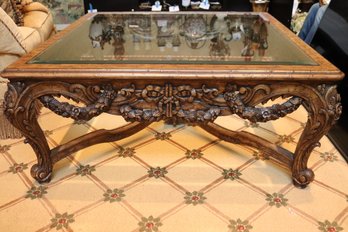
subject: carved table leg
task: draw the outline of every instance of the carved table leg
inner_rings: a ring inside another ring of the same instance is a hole
[[[338,120],[342,110],[340,102],[340,97],[336,90],[336,86],[319,85],[316,89],[307,89],[307,91],[312,92],[311,96],[304,106],[305,106],[308,112],[308,120],[305,128],[299,140],[294,156],[292,171],[294,185],[301,188],[305,188],[314,178],[314,174],[312,170],[307,167],[307,163],[309,156],[315,147],[320,146],[319,140],[326,134],[334,123]]]
[[[94,133],[93,135],[100,135],[88,141],[82,139],[71,142],[69,149],[59,156],[56,155],[57,149],[51,151],[44,134],[37,121],[39,101],[54,112],[64,117],[69,117],[74,119],[87,121],[92,118],[104,112],[108,111],[113,100],[117,94],[111,85],[102,85],[104,86],[90,85],[86,86],[79,84],[73,84],[64,82],[54,81],[44,82],[30,82],[26,83],[20,82],[10,82],[5,97],[5,113],[10,122],[24,135],[36,154],[38,163],[33,166],[31,170],[31,175],[39,182],[49,182],[51,177],[53,163],[59,160],[59,157],[64,157],[70,154],[68,151],[81,149],[95,143],[110,139],[107,131],[99,131],[99,134]],[[81,101],[87,105],[82,107],[60,102],[53,97],[62,95],[76,101]],[[136,125],[132,127],[127,127],[130,131],[143,129],[147,125]],[[82,145],[77,146],[74,142],[81,141]],[[116,134],[122,130],[116,130]],[[75,148],[70,147],[75,144]],[[92,136],[84,138],[89,139]],[[118,136],[113,135],[116,139]]]
[[[231,112],[239,116],[252,122],[265,122],[271,120],[275,120],[292,112],[301,104],[305,107],[308,113],[308,121],[299,141],[294,154],[290,155],[279,148],[275,149],[269,144],[248,134],[239,132],[239,134],[234,133],[207,125],[202,128],[208,129],[218,135],[220,134],[224,136],[226,141],[238,143],[243,143],[250,146],[257,147],[267,153],[272,154],[283,163],[287,164],[292,172],[293,181],[295,186],[302,188],[306,187],[314,178],[314,173],[307,166],[309,156],[315,147],[320,145],[319,140],[328,132],[331,127],[338,119],[341,113],[342,109],[340,102],[340,97],[336,90],[336,86],[323,84],[316,86],[294,83],[274,83],[269,85],[261,84],[250,87],[238,87],[234,85],[227,86],[224,98]],[[253,107],[262,102],[266,102],[270,99],[276,98],[280,96],[292,97],[284,103],[272,105],[271,107]],[[218,134],[214,131],[222,131]]]
[[[39,182],[49,182],[51,177],[52,167],[54,163],[76,151],[95,144],[114,141],[127,137],[147,127],[152,121],[130,123],[113,130],[107,130],[101,129],[82,136],[62,145],[50,150],[44,134],[37,121],[39,110],[38,110],[40,102],[55,113],[64,117],[69,117],[78,120],[88,121],[104,112],[108,112],[113,101],[117,97],[117,92],[110,84],[101,86],[95,85],[89,85],[73,84],[65,82],[54,81],[48,82],[41,82],[31,83],[11,82],[8,86],[8,90],[5,97],[5,114],[10,121],[24,136],[35,152],[37,157],[38,163],[33,166],[31,170],[31,175]],[[64,96],[71,99],[76,102],[82,101],[86,106],[78,106],[65,102],[61,102],[54,96]]]
[[[31,176],[41,183],[50,181],[52,170],[52,162],[50,156],[50,150],[44,134],[38,123],[37,119],[39,104],[38,100],[32,97],[31,92],[26,89],[24,84],[19,82],[8,84],[8,90],[5,95],[5,113],[10,122],[26,137],[26,141],[31,145],[37,156],[37,164],[33,165],[31,169]]]

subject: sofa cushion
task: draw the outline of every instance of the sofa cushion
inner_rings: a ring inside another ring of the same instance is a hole
[[[23,24],[23,15],[21,11],[18,7],[19,6],[21,6],[21,1],[19,0],[0,0],[0,6],[10,17],[17,25],[22,26]]]
[[[53,27],[54,28],[52,16],[50,13],[46,13],[42,11],[30,11],[25,13],[24,18],[24,26],[27,27],[35,28],[39,33],[41,37],[41,40],[44,41],[48,39],[52,32]]]
[[[21,32],[18,27],[2,8],[0,8],[0,34],[1,38],[0,49],[0,54],[7,53],[21,55],[25,54],[27,52],[26,48],[22,45],[24,38],[21,33]],[[6,35],[7,36],[2,36],[2,35]]]
[[[39,45],[42,41],[41,36],[37,30],[33,28],[27,27],[19,27],[19,29],[22,35],[23,39],[23,45],[28,53],[30,51],[32,50]]]

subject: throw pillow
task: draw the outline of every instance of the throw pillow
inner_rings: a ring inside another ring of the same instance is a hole
[[[20,56],[26,53],[26,51],[22,44],[23,44],[23,38],[21,33],[20,32],[18,27],[9,16],[9,15],[0,8],[0,41],[1,39],[0,48],[0,54],[15,54]]]

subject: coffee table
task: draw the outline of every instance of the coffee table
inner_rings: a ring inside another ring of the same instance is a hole
[[[88,14],[6,69],[1,75],[10,80],[5,98],[5,114],[14,126],[20,130],[37,155],[37,163],[31,169],[31,175],[39,182],[50,182],[53,164],[79,150],[95,144],[120,140],[145,128],[153,122],[163,120],[173,124],[182,123],[199,126],[208,132],[223,140],[256,148],[268,157],[291,171],[294,184],[298,187],[305,187],[314,179],[314,173],[306,164],[313,149],[320,145],[319,140],[324,136],[339,117],[342,109],[335,85],[344,77],[340,71],[299,39],[295,35],[267,13],[230,13],[226,12],[158,13],[113,12]],[[232,131],[213,123],[217,117],[235,114],[252,122],[264,122],[281,118],[294,111],[301,105],[308,111],[308,121],[293,153],[256,135],[243,131]],[[97,130],[51,149],[38,122],[39,108],[43,105],[59,115],[79,121],[87,121],[103,113],[121,115],[129,124],[110,130]],[[282,103],[264,106],[263,103],[283,97]],[[72,100],[65,102],[60,96]]]

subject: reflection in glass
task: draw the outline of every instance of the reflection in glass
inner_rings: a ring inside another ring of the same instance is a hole
[[[131,63],[140,64],[144,63],[181,64],[239,64],[248,63],[299,64],[316,65],[311,59],[292,42],[283,35],[266,19],[257,14],[243,13],[238,14],[225,12],[213,13],[158,13],[131,13],[126,14],[120,13],[111,13],[97,14],[69,33],[31,61],[31,63]]]
[[[93,48],[97,48],[104,49],[105,44],[111,44],[114,48],[114,59],[122,60],[126,52],[124,44],[126,42],[124,38],[126,23],[128,26],[128,33],[131,37],[133,45],[134,51],[140,51],[143,42],[145,51],[152,49],[152,41],[154,38],[151,28],[154,23],[157,29],[156,40],[156,44],[160,52],[164,52],[166,48],[173,48],[172,51],[178,51],[181,44],[181,36],[189,49],[202,49],[209,42],[206,51],[213,58],[218,58],[227,57],[231,54],[228,42],[241,40],[244,35],[242,51],[240,55],[247,58],[244,60],[250,60],[257,49],[259,56],[265,56],[265,51],[268,47],[267,38],[267,29],[266,22],[262,19],[256,16],[244,16],[244,17],[229,15],[225,13],[219,13],[209,18],[205,15],[201,14],[179,15],[155,15],[151,17],[150,15],[133,15],[129,18],[122,15],[98,15],[94,17],[90,25],[89,32],[89,36]]]
[[[190,6],[191,2],[191,0],[182,0],[182,6],[186,9]]]
[[[226,42],[225,41],[222,34],[219,34],[219,35],[211,40],[210,51],[210,55],[211,57],[222,58],[230,55],[230,48]]]
[[[268,36],[267,27],[265,21],[260,18],[258,18],[258,19],[250,21],[251,20],[244,20],[244,42],[243,40],[244,47],[242,50],[241,55],[244,56],[246,61],[252,60],[251,59],[251,58],[255,53],[255,51],[258,51],[258,55],[261,57],[265,56],[265,51],[268,47],[267,36]]]
[[[125,52],[125,48],[124,45],[125,41],[123,37],[124,33],[124,20],[122,15],[98,15],[94,17],[90,25],[89,33],[89,37],[92,43],[92,48],[99,48],[103,49],[106,43],[113,45],[114,49],[114,55],[115,59],[122,59]]]
[[[183,36],[184,36],[186,42],[189,47],[193,49],[198,49],[202,47],[203,47],[206,42],[207,38],[206,37],[208,31],[206,20],[203,15],[198,15],[192,14],[194,15],[189,15],[185,17],[183,25],[183,30],[181,34]]]

